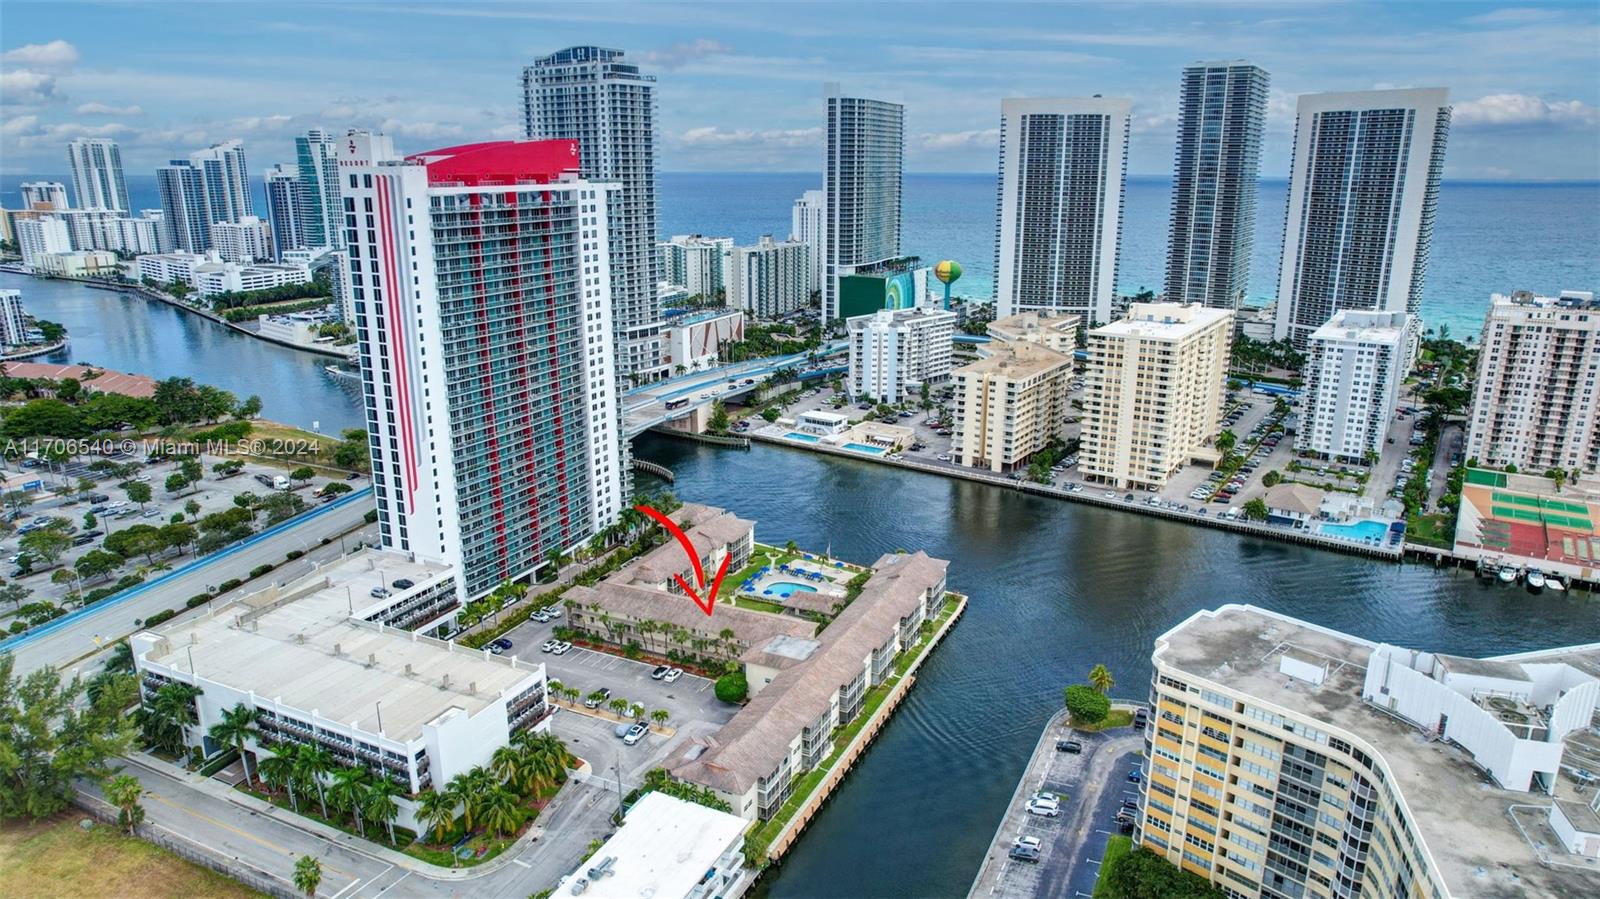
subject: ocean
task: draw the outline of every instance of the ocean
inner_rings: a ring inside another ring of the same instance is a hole
[[[1427,328],[1445,325],[1457,336],[1478,332],[1490,293],[1526,289],[1549,295],[1564,289],[1595,290],[1600,283],[1600,183],[1512,183],[1445,181],[1441,190],[1422,311]],[[668,173],[659,176],[658,227],[661,237],[689,233],[731,237],[750,244],[764,234],[788,235],[791,203],[804,191],[822,186],[816,173]],[[903,249],[930,262],[951,258],[961,263],[964,273],[954,293],[987,299],[992,294],[996,179],[993,174],[922,174],[906,175]],[[1163,177],[1129,177],[1118,282],[1125,295],[1145,288],[1160,291],[1164,269],[1170,181]],[[1260,181],[1249,296],[1253,304],[1266,304],[1275,296],[1287,187],[1285,180]],[[0,205],[11,209],[20,205],[19,183],[32,180],[71,181],[62,175],[0,176]],[[129,175],[130,200],[136,209],[159,206],[154,175]],[[255,180],[256,206],[265,215],[261,183]]]

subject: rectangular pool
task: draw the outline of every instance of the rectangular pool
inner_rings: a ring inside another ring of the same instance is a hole
[[[843,448],[862,453],[877,455],[882,455],[887,452],[887,448],[873,446],[853,442],[843,444]]]
[[[1381,542],[1389,533],[1388,525],[1384,522],[1369,519],[1347,524],[1321,523],[1317,529],[1323,534],[1344,539],[1365,542]]]
[[[820,442],[819,436],[798,432],[790,432],[784,435],[788,439],[809,443],[816,443]]]

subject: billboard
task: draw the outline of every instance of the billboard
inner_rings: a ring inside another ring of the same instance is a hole
[[[923,267],[896,272],[856,273],[840,277],[839,317],[843,319],[870,314],[883,309],[907,309],[916,307],[925,293],[929,268]]]

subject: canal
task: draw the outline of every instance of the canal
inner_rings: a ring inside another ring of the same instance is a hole
[[[950,587],[972,596],[967,614],[923,668],[919,682],[878,740],[793,850],[758,888],[765,897],[938,897],[965,895],[1044,722],[1061,704],[1061,688],[1104,662],[1118,680],[1113,696],[1145,698],[1153,638],[1196,610],[1230,602],[1251,603],[1365,637],[1453,653],[1481,655],[1600,640],[1600,606],[1584,596],[1531,596],[1520,589],[1481,585],[1469,573],[1379,562],[1174,523],[1146,516],[1034,497],[1001,488],[763,445],[739,452],[646,434],[634,446],[639,457],[664,464],[676,474],[675,493],[686,499],[727,507],[757,522],[757,539],[780,544],[788,540],[864,564],[895,548],[920,549],[950,560]]]
[[[252,394],[261,396],[265,418],[335,435],[343,428],[364,427],[357,399],[323,370],[333,360],[248,337],[225,326],[136,294],[97,289],[70,282],[39,279],[0,271],[0,287],[21,290],[23,306],[31,315],[59,323],[67,327],[72,343],[62,351],[27,361],[66,363],[82,362],[160,379],[181,375],[231,391],[241,400]]]

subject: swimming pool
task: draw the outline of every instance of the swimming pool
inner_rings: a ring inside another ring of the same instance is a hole
[[[800,583],[782,581],[769,584],[763,590],[763,596],[767,593],[783,598],[787,598],[798,592],[817,592],[816,587]]]
[[[787,439],[810,443],[816,443],[820,442],[819,436],[797,432],[790,432],[784,435]]]
[[[1348,524],[1339,524],[1323,523],[1318,526],[1318,531],[1329,536],[1364,542],[1371,541],[1382,542],[1388,535],[1388,526],[1385,522],[1373,520],[1363,520]]]
[[[888,451],[885,448],[850,442],[843,445],[843,448],[859,452],[877,455],[882,455]]]

